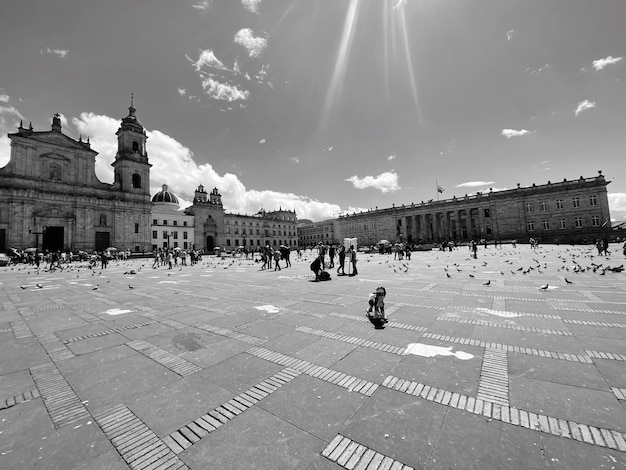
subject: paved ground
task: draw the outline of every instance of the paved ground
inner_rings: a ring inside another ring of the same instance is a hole
[[[394,261],[392,256],[360,255],[358,277],[334,277],[330,282],[310,282],[309,259],[294,260],[292,269],[263,271],[253,261],[209,258],[195,267],[151,269],[149,260],[110,264],[104,272],[79,267],[51,273],[30,268],[0,268],[0,469],[153,469],[176,468],[256,469],[559,468],[575,469],[626,468],[626,274],[605,270],[625,262],[619,249],[608,258],[595,256],[591,247],[545,247],[534,251],[526,247],[480,250],[478,260],[468,259],[468,251],[414,253],[412,261]],[[364,316],[368,293],[381,284],[387,288],[388,327],[376,330]]]

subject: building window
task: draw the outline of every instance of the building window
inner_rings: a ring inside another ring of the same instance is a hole
[[[484,211],[484,217],[486,218],[490,218],[490,210],[489,208],[485,208]]]
[[[62,169],[60,164],[56,163],[51,163],[49,167],[49,179],[52,180],[58,181],[62,180]]]
[[[152,224],[153,225],[158,225],[158,221],[157,219],[153,219]]]
[[[535,230],[535,226],[533,221],[528,221],[527,224],[527,231],[531,232]]]
[[[174,248],[177,248],[179,246],[178,243],[179,242],[174,242]]]
[[[542,226],[544,230],[550,230],[550,222],[548,220],[544,220],[543,222],[542,220]]]
[[[580,198],[578,197],[574,197],[573,200],[573,207],[575,208],[579,208],[580,206]]]
[[[105,214],[100,214],[99,219],[99,226],[107,226],[107,215]]]
[[[134,152],[139,152],[139,145],[137,141],[133,141],[132,144],[133,153]]]
[[[179,232],[175,231],[173,233],[173,239],[176,240],[178,239],[178,233]]]
[[[232,240],[228,239],[226,241],[227,246],[231,246],[231,241]]]
[[[576,217],[574,220],[576,229],[577,228],[582,228],[583,226],[583,222],[581,217]]]
[[[563,230],[564,229],[566,228],[566,219],[564,218],[560,218],[559,221],[559,229]]]
[[[133,188],[137,188],[137,189],[141,188],[141,176],[138,174],[136,173],[132,175],[131,182],[131,187]]]
[[[174,220],[173,223],[174,226],[177,226],[177,222],[179,221]]]
[[[157,231],[152,231],[152,238],[155,239],[159,236],[158,235]]]
[[[532,204],[530,203],[526,203],[525,205],[526,211],[527,213],[531,213],[532,211]]]
[[[491,233],[492,235],[492,230],[491,226],[486,226],[486,234],[490,235]]]
[[[589,199],[590,205],[591,206],[596,206],[598,205],[597,200],[597,196],[595,195],[590,195]]]
[[[139,233],[139,223],[135,223],[135,233]]]
[[[184,249],[188,249],[188,243],[186,242],[184,242],[183,247]]]
[[[546,211],[548,210],[548,206],[546,202],[544,201],[545,202],[541,202],[540,206],[540,210],[542,211]]]
[[[186,240],[188,239],[188,233],[189,232],[185,231],[183,233],[183,239]]]
[[[167,239],[168,236],[168,232],[167,231],[163,231],[163,239]]]
[[[237,228],[234,229],[234,234],[238,234],[239,233],[239,229]]]
[[[163,224],[166,225],[168,225],[168,220],[163,220]]]
[[[557,199],[556,201],[556,205],[557,209],[562,209],[564,208],[563,204],[563,200],[561,199]]]
[[[183,221],[183,226],[187,226],[188,225],[187,221]]]
[[[591,217],[591,222],[593,227],[597,227],[600,226],[600,218],[597,216],[595,215]]]

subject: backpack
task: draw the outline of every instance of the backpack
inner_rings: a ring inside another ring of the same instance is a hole
[[[319,280],[322,281],[326,281],[331,280],[331,277],[328,271],[322,271],[319,275]]]

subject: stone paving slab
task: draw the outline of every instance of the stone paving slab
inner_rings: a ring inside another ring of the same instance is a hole
[[[376,254],[362,254],[358,277],[334,277],[328,283],[310,283],[310,251],[283,271],[261,271],[252,260],[207,258],[194,267],[148,269],[149,261],[112,262],[101,274],[74,265],[58,272],[0,269],[0,385],[0,466],[11,468],[115,469],[122,468],[283,468],[287,469],[388,468],[619,468],[626,465],[626,320],[626,284],[622,273],[572,272],[573,263],[591,264],[592,247],[543,247],[537,250],[524,247],[479,251],[479,260],[469,259],[467,251],[414,253],[413,260],[401,262]],[[390,321],[383,330],[375,330],[364,315],[368,294],[378,284],[387,287],[386,312]],[[604,264],[619,265],[624,261],[617,251]],[[105,432],[117,420],[119,436]],[[565,272],[561,258],[569,259]]]

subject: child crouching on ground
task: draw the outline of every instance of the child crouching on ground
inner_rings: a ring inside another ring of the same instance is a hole
[[[383,287],[378,287],[374,292],[370,294],[368,299],[369,307],[367,310],[368,316],[369,316],[375,319],[379,319],[386,324],[388,321],[385,316],[384,307],[384,299],[386,295],[386,289]],[[370,315],[373,311],[374,315]]]

